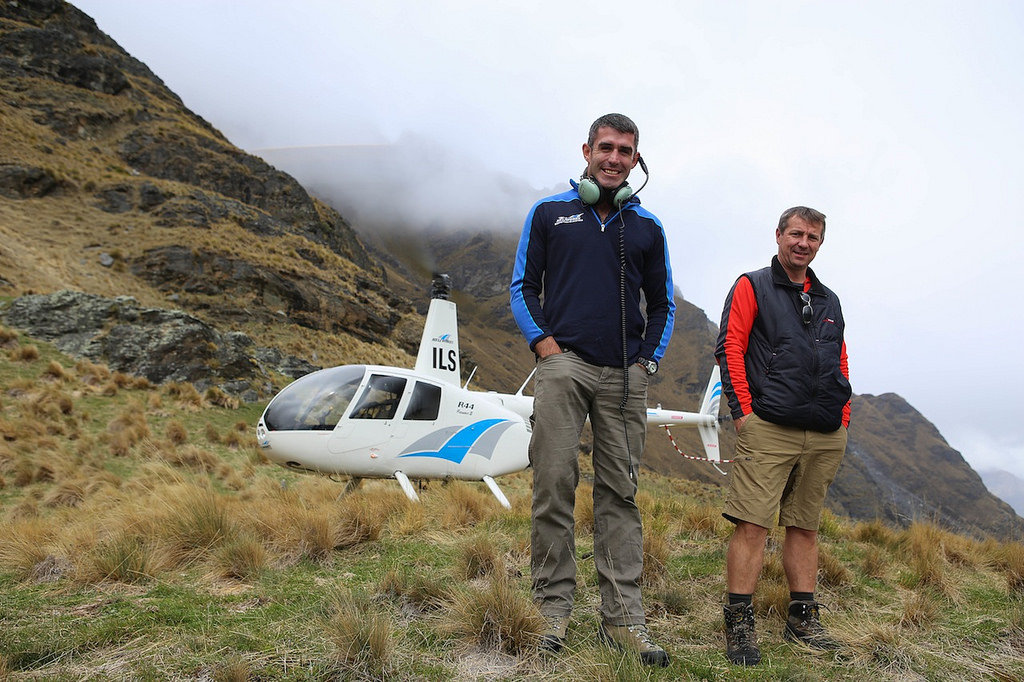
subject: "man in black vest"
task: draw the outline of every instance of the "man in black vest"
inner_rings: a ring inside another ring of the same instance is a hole
[[[808,207],[793,207],[782,214],[775,234],[779,252],[769,267],[740,276],[726,298],[715,354],[721,369],[723,386],[738,435],[730,488],[723,515],[736,525],[727,552],[728,603],[724,608],[728,660],[750,666],[761,660],[754,628],[752,597],[762,565],[768,530],[774,524],[787,528],[781,554],[791,596],[785,638],[823,650],[838,646],[820,624],[818,604],[814,596],[818,563],[817,531],[826,494],[845,452],[851,395],[842,311],[838,297],[820,282],[809,267],[825,237],[825,215]]]

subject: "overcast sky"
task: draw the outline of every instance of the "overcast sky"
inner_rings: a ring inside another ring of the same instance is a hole
[[[724,296],[738,274],[766,265],[776,250],[774,229],[781,210],[802,203],[828,215],[827,237],[812,268],[843,300],[854,391],[861,394],[899,393],[926,416],[975,468],[999,467],[1024,477],[1024,365],[1018,349],[1023,325],[1016,273],[1024,253],[1021,225],[1024,199],[1024,3],[1008,1],[700,2],[674,0],[622,2],[447,1],[77,0],[74,4],[235,144],[256,154],[279,147],[420,144],[425,151],[398,176],[367,166],[360,182],[419,200],[426,216],[447,207],[485,214],[503,203],[480,173],[499,172],[543,193],[561,189],[584,168],[581,150],[590,122],[613,110],[634,118],[651,178],[639,197],[666,225],[677,289],[718,323]],[[510,229],[518,234],[528,202]],[[636,188],[644,179],[638,168],[630,181]]]

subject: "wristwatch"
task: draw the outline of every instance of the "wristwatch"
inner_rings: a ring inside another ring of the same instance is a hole
[[[637,359],[636,364],[644,368],[648,375],[654,375],[658,370],[658,363],[659,362],[642,357]]]

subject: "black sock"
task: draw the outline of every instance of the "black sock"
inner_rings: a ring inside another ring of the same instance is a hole
[[[800,601],[809,602],[814,601],[814,592],[794,592],[790,591],[790,597],[791,601]]]
[[[737,604],[750,605],[752,604],[752,594],[739,594],[730,592],[728,595],[728,604],[731,605]]]

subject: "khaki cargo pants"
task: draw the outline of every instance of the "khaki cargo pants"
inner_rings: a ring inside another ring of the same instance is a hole
[[[646,434],[646,399],[648,376],[643,369],[633,364],[629,371],[629,397],[624,416],[620,409],[623,393],[623,369],[590,365],[570,351],[542,359],[538,362],[530,456],[533,473],[531,560],[533,595],[543,615],[568,616],[573,606],[577,566],[574,530],[575,493],[580,474],[578,460],[579,438],[588,415],[594,435],[594,558],[598,575],[603,621],[610,625],[644,624],[645,620],[639,584],[643,563],[641,518],[635,502],[638,470]]]

